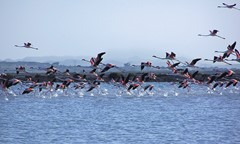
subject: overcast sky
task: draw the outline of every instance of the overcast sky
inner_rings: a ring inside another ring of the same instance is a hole
[[[221,9],[216,7],[222,4],[223,0],[204,0],[200,1],[186,0],[168,0],[164,1],[160,0],[67,0],[1,0],[0,9],[0,28],[1,48],[0,59],[3,60],[8,58],[13,59],[17,59],[26,57],[45,56],[94,56],[98,53],[104,51],[106,52],[105,58],[123,61],[139,57],[143,60],[153,60],[152,55],[164,57],[166,52],[175,52],[178,57],[194,58],[198,57],[207,58],[213,58],[215,50],[225,50],[227,45],[237,41],[236,49],[239,49],[240,29],[240,11],[233,9]],[[198,34],[208,34],[211,29],[218,29],[221,36],[226,37],[225,40],[215,37],[199,37]],[[14,45],[23,45],[24,42],[31,42],[34,47],[38,47],[39,51],[14,47]],[[240,1],[236,1],[227,0],[228,4],[238,3],[240,8]]]

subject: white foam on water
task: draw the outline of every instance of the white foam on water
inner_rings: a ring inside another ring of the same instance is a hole
[[[238,84],[236,87],[230,86],[228,88],[222,87],[217,87],[211,90],[211,86],[201,85],[191,84],[191,87],[186,89],[178,88],[178,84],[173,85],[168,83],[148,83],[154,85],[154,88],[150,91],[146,90],[146,91],[139,87],[138,89],[127,91],[127,87],[125,86],[119,86],[117,87],[110,84],[104,83],[103,82],[102,86],[95,89],[90,92],[87,92],[88,88],[87,86],[85,89],[76,89],[68,88],[64,90],[60,89],[56,90],[52,89],[46,90],[42,90],[40,93],[37,87],[34,91],[33,93],[26,94],[26,96],[36,97],[41,98],[45,98],[68,97],[75,97],[96,96],[134,96],[140,97],[155,96],[162,96],[166,97],[173,96],[205,96],[207,95],[212,96],[217,95],[228,96],[229,94],[234,95],[240,95],[239,86]],[[21,96],[22,91],[26,88],[20,88],[19,86],[15,86],[10,90],[4,91],[2,90],[0,91],[4,97],[5,94],[7,98],[13,96]]]

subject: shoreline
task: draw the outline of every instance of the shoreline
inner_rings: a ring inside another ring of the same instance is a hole
[[[79,75],[80,76],[86,75],[86,80],[89,81],[93,81],[97,79],[97,76],[94,75],[89,73],[81,73],[71,72],[70,75],[66,75],[62,73],[48,75],[44,73],[22,73],[22,72],[18,74],[14,73],[6,73],[5,72],[6,76],[2,76],[2,78],[10,79],[15,78],[25,82],[29,81],[29,77],[33,81],[44,82],[48,81],[61,82],[61,81],[66,79],[67,78],[74,79],[75,82],[81,82],[81,80],[78,80]],[[147,71],[141,72],[129,72],[125,71],[127,72],[110,72],[104,73],[104,75],[102,78],[105,80],[102,82],[110,82],[112,79],[117,80],[118,78],[125,77],[129,74],[131,75],[130,78],[131,79],[135,77],[139,77],[144,73],[153,73],[158,77],[155,79],[146,79],[145,83],[146,82],[178,82],[182,81],[187,78],[183,76],[182,75],[170,73],[162,72],[145,72]],[[207,81],[209,76],[216,75],[222,72],[215,72],[215,74],[212,74],[212,72],[199,72],[196,76],[196,80],[203,82]],[[240,70],[237,70],[233,76],[224,78],[224,81],[235,79],[239,80],[240,76]],[[221,79],[217,81],[222,81],[222,79]]]

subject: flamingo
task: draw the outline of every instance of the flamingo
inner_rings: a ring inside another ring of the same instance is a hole
[[[130,79],[131,74],[129,73],[125,79],[123,75],[122,78],[121,84],[125,86],[126,86]]]
[[[94,81],[103,82],[104,81],[103,76],[106,74],[103,73],[101,74],[98,76],[97,75],[97,79]]]
[[[152,84],[148,85],[144,87],[144,91],[146,91],[148,89],[150,92],[154,87],[154,85],[150,85]]]
[[[23,66],[18,66],[20,67],[16,67],[16,74],[19,74],[21,72],[25,72],[26,73],[25,67]]]
[[[3,81],[0,81],[0,88],[4,91],[6,95],[9,95],[8,89],[12,86],[16,85],[20,83],[23,83],[18,79],[9,79],[11,80],[7,79],[0,79]]]
[[[34,89],[30,87],[26,89],[21,93],[24,94],[29,94],[29,93],[34,91]]]
[[[221,79],[225,77],[231,77],[235,72],[231,70],[228,70],[228,72],[224,72],[220,74],[217,78],[217,79]]]
[[[229,65],[233,65],[229,63],[224,60],[223,56],[218,56],[220,57],[214,56],[214,59],[213,60],[207,59],[204,60],[207,61],[213,61],[213,63],[217,62],[221,62],[225,63]]]
[[[170,63],[170,61],[165,62],[167,63],[169,69],[170,69],[174,72],[172,73],[177,73],[177,72],[176,65],[177,67],[180,63],[180,62],[173,64]]]
[[[7,89],[8,88],[12,86],[16,85],[23,82],[20,81],[22,80],[17,79],[13,78],[15,79],[7,80],[5,81],[4,85]]]
[[[148,73],[143,73],[140,77],[136,77],[136,80],[141,83],[145,83],[144,82],[146,79],[148,75]],[[135,79],[135,78],[134,77],[134,79]]]
[[[99,81],[94,81],[94,82],[90,84],[90,88],[86,91],[89,92],[93,90],[93,89],[99,87],[100,83]]]
[[[71,70],[67,69],[62,73],[67,76],[71,76],[70,71]]]
[[[48,68],[47,69],[46,75],[47,73],[47,75],[54,74],[58,71],[57,68],[56,68],[52,65]]]
[[[92,57],[89,61],[85,59],[82,59],[82,61],[85,61],[90,63],[92,65],[90,66],[97,67],[98,67],[99,64],[103,64],[100,62],[104,59],[102,57],[105,53],[106,55],[106,52],[102,52],[98,54],[96,58]]]
[[[106,66],[102,69],[101,73],[108,71],[109,69],[115,67],[115,65],[111,64],[106,64]]]
[[[160,69],[160,67],[158,66],[153,66],[151,62],[149,61],[145,62],[141,62],[141,65],[133,65],[131,66],[136,67],[140,66],[141,70],[142,70],[146,67],[150,67],[158,69]]]
[[[226,8],[233,9],[240,10],[240,9],[235,7],[236,5],[237,4],[232,4],[230,5],[225,3],[221,3],[224,5],[222,6],[218,6],[218,8]]]
[[[223,53],[223,58],[224,58],[228,57],[227,58],[232,54],[234,54],[234,50],[236,45],[236,40],[232,45],[228,45],[227,50],[225,51],[214,51],[218,53]]]
[[[186,67],[196,67],[195,64],[200,60],[202,59],[200,58],[195,58],[197,59],[193,59],[190,63],[186,62]]]
[[[226,59],[226,61],[236,61],[240,63],[240,54],[238,50],[236,49],[235,48],[236,59],[232,59],[230,60]]]
[[[102,56],[107,53],[105,52],[101,52],[101,54],[100,52],[94,60],[94,62],[97,66],[99,62],[100,63],[103,59]]]
[[[154,80],[157,78],[156,74],[154,73],[148,73],[148,78],[150,78]]]
[[[130,84],[130,85],[127,90],[130,91],[131,89],[134,90],[141,85],[136,83],[134,84]]]
[[[39,49],[31,46],[32,45],[29,41],[28,43],[24,43],[24,45],[22,46],[15,45],[15,47],[21,47],[33,49],[37,50]]]
[[[230,80],[226,85],[226,88],[230,86],[231,85],[236,86],[238,82],[238,80],[234,79]]]
[[[39,91],[40,93],[43,89],[47,89],[48,82],[47,84],[47,82],[43,82],[38,85]],[[58,86],[57,85],[57,87],[58,87]],[[56,88],[56,90],[57,90],[57,89]]]
[[[97,77],[98,75],[96,72],[97,69],[95,68],[89,72],[91,74]]]
[[[225,84],[223,82],[219,81],[220,82],[215,82],[211,89],[214,90],[217,86],[221,87]]]
[[[189,85],[189,84],[187,80],[184,80],[183,83],[182,81],[178,87],[179,88],[183,88],[184,89],[190,86]]]
[[[65,80],[60,84],[57,84],[55,88],[55,90],[62,89],[63,90],[67,88],[68,88],[69,85],[73,82],[75,81],[71,79],[67,79]]]
[[[81,74],[77,74],[72,78],[76,81],[81,82],[87,82],[86,78],[86,74],[80,75]]]
[[[110,68],[114,68],[113,67],[121,71],[122,72],[126,72],[119,67],[115,65],[111,64],[105,64],[101,62],[103,60],[102,55],[103,55],[106,53],[104,52],[100,53],[99,53],[96,58],[93,57],[89,60],[91,61],[85,60],[87,59],[82,59],[82,61],[85,61],[90,63],[92,67],[97,68],[98,68],[98,65],[101,64],[105,66],[105,69],[104,67],[105,70],[101,70],[104,72],[110,69]]]
[[[142,84],[143,83],[144,83],[146,79],[154,79],[154,80],[158,77],[153,73],[144,73],[139,76],[134,76],[132,79],[132,81],[135,81]]]
[[[183,71],[182,75],[189,79],[191,79],[196,80],[194,79],[196,75],[197,75],[199,71],[194,72],[193,74],[189,73],[188,68],[187,68]]]
[[[208,77],[208,79],[207,84],[211,84],[212,82],[216,80],[217,77],[214,75],[210,77]]]
[[[148,61],[146,62],[141,62],[141,70],[143,70],[145,66],[147,67],[151,67],[152,65],[152,63]]]
[[[55,90],[62,89],[63,91],[66,87],[66,85],[60,84],[62,85],[58,84],[57,84],[55,88]]]
[[[163,58],[153,55],[152,57],[159,59],[166,60],[171,60],[173,63],[173,60],[180,62],[180,61],[176,59],[176,54],[172,52],[170,53],[166,52],[166,54],[165,58]]]
[[[85,82],[81,82],[74,85],[75,90],[81,88],[79,89],[83,89],[85,87],[86,83]]]
[[[222,39],[226,39],[225,38],[218,35],[217,34],[219,31],[215,29],[213,31],[209,30],[210,32],[211,33],[207,35],[199,34],[197,35],[200,36],[214,36],[218,37]]]
[[[63,85],[65,85],[67,87],[73,82],[75,81],[69,78],[65,80],[64,80],[62,84]]]

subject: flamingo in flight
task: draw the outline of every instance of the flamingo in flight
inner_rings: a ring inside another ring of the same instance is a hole
[[[140,84],[136,84],[138,83],[134,84],[130,84],[130,85],[127,90],[130,92],[131,89],[134,90],[140,86]]]
[[[186,62],[185,66],[186,64],[186,67],[197,67],[195,65],[199,60],[200,62],[201,58],[195,58],[197,59],[193,59],[190,63]]]
[[[231,80],[227,83],[225,87],[227,88],[228,87],[231,85],[236,86],[238,82],[238,81],[239,80],[233,79]]]
[[[214,56],[214,59],[213,60],[209,59],[205,59],[205,61],[213,61],[213,63],[217,62],[221,62],[225,63],[229,65],[233,65],[229,63],[224,60],[223,56],[218,56],[220,57]]]
[[[232,45],[228,45],[227,50],[225,51],[214,51],[217,53],[223,53],[223,58],[227,58],[226,57],[228,58],[232,53],[234,56],[234,51],[236,44],[236,40]]]
[[[24,43],[24,45],[22,46],[15,45],[15,47],[22,47],[32,49],[38,50],[39,49],[31,46],[32,45],[29,41],[28,43]]]
[[[167,57],[163,58],[153,55],[152,57],[159,59],[166,60],[171,60],[173,63],[173,60],[180,62],[180,61],[175,58],[176,56],[176,54],[172,52],[170,53],[166,52],[166,56]]]
[[[217,34],[219,31],[215,29],[213,31],[209,30],[210,34],[206,35],[200,34],[197,35],[200,36],[214,36],[218,37],[222,39],[226,39],[225,38],[218,35]]]
[[[90,86],[88,90],[85,92],[90,92],[91,91],[95,88],[98,88],[100,84],[100,82],[98,81],[94,81],[94,82],[89,84]]]
[[[27,88],[21,93],[24,94],[29,94],[29,93],[34,91],[35,90],[31,87]]]
[[[141,70],[143,70],[145,66],[147,67],[151,67],[152,65],[152,63],[148,61],[146,62],[141,62]]]
[[[25,67],[23,66],[18,66],[20,67],[16,67],[16,74],[20,74],[18,73],[23,72],[27,73]]]
[[[160,69],[160,67],[158,66],[154,66],[153,67],[152,62],[148,61],[146,62],[141,62],[141,64],[139,65],[131,65],[134,67],[140,67],[141,68],[141,72],[145,67],[150,67],[158,69]]]
[[[129,73],[125,79],[123,75],[122,75],[121,79],[121,83],[123,86],[127,86],[127,84],[130,80],[130,78],[131,74]]]
[[[45,70],[47,70],[46,74],[49,75],[50,74],[54,74],[58,71],[57,68],[55,68],[52,64],[50,67]]]
[[[146,79],[148,75],[148,73],[143,73],[141,76],[133,78],[138,82],[141,83],[145,83],[144,82]]]
[[[148,89],[150,92],[154,87],[154,85],[148,85],[144,87],[144,91],[146,91]]]
[[[102,52],[98,54],[96,58],[92,57],[89,61],[85,59],[82,59],[82,61],[85,61],[90,63],[92,65],[90,66],[97,67],[98,67],[99,64],[103,64],[100,62],[104,59],[102,57],[105,53],[106,55],[106,52]]]
[[[182,81],[178,87],[179,88],[183,88],[184,89],[190,86],[189,85],[189,84],[187,80],[183,80],[185,81]]]
[[[217,82],[215,82],[211,89],[214,90],[217,86],[221,87],[225,84],[223,82],[219,81]]]
[[[3,81],[0,81],[0,89],[2,89],[6,94],[7,96],[9,94],[7,90],[12,86],[16,85],[20,83],[23,83],[18,79],[14,79],[16,78],[10,80],[8,79],[0,79]]]
[[[214,82],[217,78],[218,77],[214,75],[210,77],[208,77],[207,85],[208,84],[210,84]]]
[[[224,5],[222,6],[218,6],[218,8],[226,8],[233,9],[240,10],[240,9],[235,7],[236,5],[237,4],[232,4],[230,5],[225,3],[221,3]]]
[[[189,73],[188,68],[187,68],[183,71],[182,75],[187,78],[190,79],[194,80],[195,82],[195,78],[199,71],[194,72],[193,74]]]
[[[76,83],[74,86],[75,90],[81,88],[79,89],[83,89],[85,87],[86,83],[84,82],[78,82],[80,83]]]
[[[231,70],[226,71],[228,72],[224,72],[220,74],[219,75],[217,78],[217,79],[221,79],[225,77],[231,77],[234,73],[235,75],[235,72]]]
[[[173,71],[173,73],[177,73],[177,72],[176,65],[177,67],[180,63],[180,62],[172,64],[171,65],[170,61],[165,62],[167,63],[169,69]]]
[[[236,61],[240,63],[240,54],[238,50],[236,49],[235,48],[236,59],[232,59],[230,60],[226,59],[226,61]]]
[[[101,73],[105,72],[114,67],[116,66],[112,64],[106,64],[104,68],[102,69]]]

